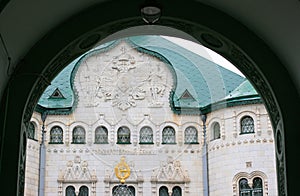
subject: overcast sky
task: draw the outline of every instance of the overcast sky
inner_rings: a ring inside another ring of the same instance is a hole
[[[227,60],[220,55],[213,51],[201,45],[191,41],[186,40],[179,38],[163,36],[164,38],[169,40],[191,51],[206,58],[211,61],[215,62],[215,63],[228,69],[244,77],[245,77],[236,67]]]

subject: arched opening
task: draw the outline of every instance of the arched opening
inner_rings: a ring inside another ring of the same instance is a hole
[[[165,15],[160,24],[166,26],[170,26],[185,31],[197,39],[201,42],[224,56],[238,66],[253,83],[263,98],[265,102],[271,118],[273,126],[276,130],[277,154],[277,162],[280,193],[286,193],[287,189],[286,180],[285,152],[284,148],[292,149],[292,144],[284,144],[285,136],[283,129],[289,130],[293,128],[292,125],[296,122],[294,113],[292,107],[284,105],[285,97],[280,92],[287,92],[283,86],[287,85],[291,89],[295,89],[286,72],[280,62],[272,52],[265,44],[249,31],[239,24],[233,19],[211,8],[198,3],[192,4],[187,3],[190,13],[196,12],[201,14],[197,17],[188,14],[184,15],[184,21],[174,14],[181,13],[176,6],[181,7],[175,4],[169,6],[171,11],[166,10]],[[30,66],[26,68],[38,75],[21,75],[27,71],[21,67],[19,71],[19,75],[10,83],[4,100],[2,106],[6,112],[1,115],[4,126],[5,137],[8,141],[2,141],[1,168],[1,180],[6,176],[10,176],[1,184],[13,186],[10,194],[15,196],[15,190],[22,192],[22,167],[23,163],[21,159],[23,151],[21,138],[37,100],[49,81],[70,61],[86,50],[85,45],[78,46],[82,40],[89,41],[88,37],[93,40],[96,30],[92,31],[95,26],[102,26],[103,37],[113,32],[132,26],[141,24],[140,19],[118,21],[121,17],[127,18],[137,12],[132,8],[126,11],[124,9],[117,18],[106,18],[100,23],[86,26],[72,35],[68,34],[71,30],[72,20],[65,24],[51,34],[60,36],[48,36],[32,49],[25,58],[25,64]],[[219,18],[229,21],[226,25],[230,24],[233,25],[234,31],[226,32],[227,27],[217,22]],[[294,108],[298,108],[299,104],[297,100],[296,90],[293,90],[290,99],[295,102]],[[91,19],[96,16],[95,12],[80,17],[76,16],[84,21],[91,17]],[[48,46],[49,53],[37,58],[42,50],[40,49]],[[105,11],[105,6],[93,8],[105,15],[109,11]],[[224,48],[214,38],[218,38],[230,45]],[[275,64],[279,68],[280,75],[276,72],[270,72]],[[290,161],[288,166],[291,171],[296,169],[295,165]],[[283,84],[275,79],[280,77],[287,77]],[[9,157],[8,153],[9,149],[14,152],[14,156]],[[59,43],[58,40],[67,35],[68,38]],[[11,93],[15,93],[18,98],[11,99]],[[116,21],[115,23],[104,26],[108,21]],[[9,144],[9,140],[15,140],[15,144]],[[119,5],[109,5],[118,9]],[[15,118],[18,123],[13,124]],[[266,56],[260,58],[262,53]],[[282,111],[284,111],[284,119],[282,116]],[[16,103],[13,107],[11,102]],[[12,108],[16,108],[10,111],[8,110]],[[296,141],[291,137],[291,141]],[[16,180],[20,183],[18,186]],[[85,34],[82,32],[90,32]],[[42,73],[42,77],[38,76]],[[22,92],[18,91],[22,88]],[[9,129],[10,132],[5,131]]]

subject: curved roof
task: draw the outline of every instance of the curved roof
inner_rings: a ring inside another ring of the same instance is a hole
[[[200,109],[223,100],[254,95],[258,97],[258,94],[250,83],[243,77],[229,70],[170,41],[159,36],[136,36],[123,39],[126,41],[138,50],[145,53],[160,55],[169,62],[174,69],[177,79],[177,84],[175,89],[171,98],[171,105],[175,108],[195,108]],[[97,47],[78,58],[69,65],[55,78],[42,95],[38,103],[38,106],[44,109],[49,109],[53,110],[58,109],[71,109],[75,106],[76,98],[72,88],[72,74],[78,65],[81,59],[95,51],[108,50],[115,45],[116,42],[110,42]]]

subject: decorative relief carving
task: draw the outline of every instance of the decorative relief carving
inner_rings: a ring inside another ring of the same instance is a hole
[[[178,183],[189,183],[190,181],[190,179],[186,170],[184,170],[179,160],[173,160],[170,156],[167,161],[167,163],[162,163],[162,166],[157,170],[156,171],[154,170],[151,178],[151,182],[159,182]]]
[[[84,101],[86,107],[93,107],[97,106],[102,102],[110,102],[112,106],[124,111],[136,106],[139,101],[147,99],[149,103],[147,107],[162,107],[163,105],[162,97],[169,94],[165,93],[167,85],[167,75],[163,63],[154,57],[150,56],[147,58],[149,62],[144,62],[145,57],[141,56],[138,51],[128,46],[128,44],[122,42],[115,48],[122,50],[116,54],[115,50],[110,53],[112,59],[99,67],[99,62],[95,62],[96,58],[90,57],[81,62],[83,64],[79,69],[79,80],[78,85],[80,89],[79,94]]]
[[[59,175],[58,182],[66,183],[69,182],[79,182],[77,183],[84,182],[93,183],[97,182],[97,178],[94,170],[91,174],[88,168],[88,164],[86,161],[82,161],[79,155],[74,158],[74,161],[68,161],[67,163],[67,167],[64,172],[61,170]]]

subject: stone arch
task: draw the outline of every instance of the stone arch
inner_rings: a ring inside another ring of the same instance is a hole
[[[264,195],[268,195],[268,180],[267,176],[264,172],[260,171],[253,171],[250,173],[244,172],[240,172],[234,176],[232,181],[233,191],[233,195],[236,196],[238,195],[239,191],[239,180],[243,179],[244,178],[248,180],[249,184],[249,185],[253,186],[252,185],[253,180],[257,177],[261,178],[262,182]]]
[[[5,179],[1,185],[11,187],[9,195],[13,195],[17,192],[22,192],[22,180],[18,185],[15,181],[22,178],[22,169],[18,166],[24,164],[19,157],[23,150],[20,148],[22,135],[34,108],[41,94],[51,80],[64,66],[84,52],[91,48],[96,41],[100,40],[113,33],[126,28],[143,24],[136,10],[137,1],[109,1],[88,9],[70,19],[51,31],[36,44],[25,56],[23,61],[19,63],[17,75],[9,83],[4,94],[1,107],[6,109],[5,113],[1,115],[2,132],[5,132],[5,140],[2,140],[1,179]],[[164,5],[168,5],[161,20],[158,24],[185,31],[203,44],[230,60],[234,64],[247,76],[262,96],[270,115],[273,126],[276,130],[275,136],[276,140],[279,194],[287,194],[286,169],[286,164],[288,164],[290,175],[297,170],[297,159],[291,155],[289,163],[285,163],[285,150],[293,150],[293,146],[299,137],[294,136],[300,133],[287,134],[284,130],[293,129],[297,122],[296,111],[300,108],[297,91],[287,72],[279,59],[263,40],[262,40],[236,20],[218,10],[198,2],[190,1],[185,2],[186,13],[182,14],[182,7],[179,1],[165,1]],[[289,188],[291,192],[298,185],[290,179]],[[94,18],[102,18],[91,23],[87,22]],[[82,24],[82,28],[73,28],[78,23]],[[14,138],[18,138],[18,142],[10,143]],[[16,107],[12,106],[11,102],[19,103]],[[115,10],[119,14],[111,14],[111,10]],[[289,143],[285,143],[285,137],[289,137]],[[283,104],[287,101],[295,104]],[[47,47],[47,55],[43,52]],[[278,78],[285,78],[285,80],[278,80]],[[289,97],[285,97],[288,91]],[[11,176],[8,180],[5,176]],[[125,5],[127,9],[122,9]],[[29,72],[34,74],[24,74]],[[16,153],[6,153],[10,151]],[[232,30],[228,31],[229,26]],[[197,13],[196,17],[193,13]],[[14,97],[10,97],[13,93]],[[18,123],[14,123],[16,119]]]

